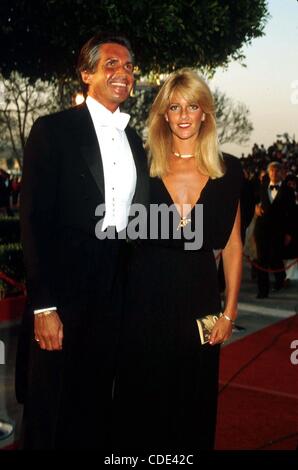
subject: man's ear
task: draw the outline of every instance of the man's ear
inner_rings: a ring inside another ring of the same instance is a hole
[[[87,71],[83,71],[82,70],[81,75],[82,80],[85,84],[90,85],[92,80],[92,76],[93,74]]]

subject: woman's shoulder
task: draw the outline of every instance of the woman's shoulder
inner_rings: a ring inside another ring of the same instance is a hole
[[[225,186],[223,187],[229,186],[232,184],[238,186],[237,182],[241,187],[243,178],[243,173],[242,166],[240,160],[236,157],[227,153],[223,153],[223,160],[225,168],[225,172],[223,177],[218,179],[219,183],[219,186]]]
[[[236,194],[238,195],[240,191],[242,186],[243,176],[242,166],[240,161],[238,158],[227,153],[223,153],[223,160],[225,168],[225,171],[223,176],[215,180],[215,187],[219,190],[228,195],[228,194],[232,195]]]
[[[227,153],[223,153],[223,159],[226,169],[226,171],[227,175],[232,174],[236,174],[234,175],[241,174],[242,174],[242,168],[241,164],[240,159],[232,155]]]

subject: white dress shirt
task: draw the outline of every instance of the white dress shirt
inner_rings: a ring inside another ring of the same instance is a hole
[[[106,210],[103,222],[102,230],[104,230],[109,226],[115,226],[118,233],[127,227],[129,212],[136,185],[136,170],[134,160],[132,154],[124,129],[129,120],[130,116],[124,113],[120,113],[119,107],[113,114],[106,108],[89,95],[86,100],[86,104],[90,113],[95,129],[101,153],[103,167],[105,186],[105,202]],[[119,120],[120,117],[124,123],[121,129],[117,128],[113,122]]]
[[[277,194],[278,190],[276,188],[272,189],[270,189],[271,184],[272,185],[280,187],[282,183],[281,180],[279,183],[275,183],[271,182],[270,183],[268,187],[268,194],[270,202],[271,203],[273,202]]]

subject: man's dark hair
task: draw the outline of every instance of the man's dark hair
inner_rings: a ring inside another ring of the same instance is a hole
[[[88,85],[83,82],[81,78],[81,72],[86,71],[93,73],[96,69],[100,58],[100,46],[107,43],[115,43],[123,46],[127,48],[133,60],[133,52],[131,46],[129,42],[125,37],[121,36],[114,35],[110,33],[98,33],[88,40],[83,46],[80,51],[77,63],[77,73],[83,89],[85,95],[88,90]]]

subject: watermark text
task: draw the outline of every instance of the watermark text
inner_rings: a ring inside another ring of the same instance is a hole
[[[0,340],[0,365],[4,365],[5,363],[5,346],[4,342]]]
[[[295,350],[291,353],[290,360],[293,365],[298,365],[298,340],[293,340],[290,347],[292,347],[290,348]]]
[[[101,240],[108,239],[117,239],[144,240],[148,239],[153,240],[184,240],[184,250],[199,250],[203,244],[203,204],[197,204],[193,207],[188,204],[183,204],[179,211],[175,204],[169,206],[166,204],[150,204],[149,210],[143,204],[132,204],[127,215],[127,227],[116,234],[115,227],[106,227],[105,222],[105,204],[101,204],[96,207],[95,215],[101,219],[96,223],[95,230],[96,237]]]

